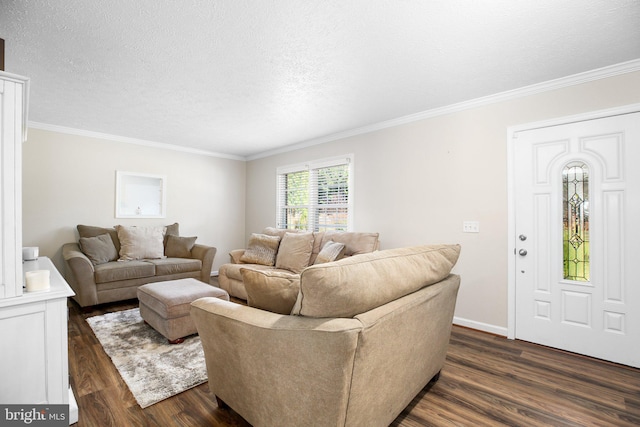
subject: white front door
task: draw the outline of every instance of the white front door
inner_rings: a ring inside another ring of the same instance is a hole
[[[640,112],[517,132],[514,136],[513,149],[515,232],[515,338],[537,343],[640,368]]]

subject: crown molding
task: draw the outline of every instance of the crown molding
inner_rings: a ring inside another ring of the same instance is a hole
[[[628,73],[640,71],[640,59],[633,60],[549,81],[470,100],[409,115],[342,132],[332,134],[244,157],[196,149],[182,146],[127,137],[37,122],[29,121],[28,126],[32,128],[114,141],[208,156],[243,161],[250,161],[325,143],[360,135],[417,121],[462,111],[487,105],[547,92]]]
[[[165,149],[193,154],[243,161],[246,161],[245,157],[219,153],[176,145],[145,140],[103,133],[74,128],[67,127],[37,122],[29,121],[28,125],[30,128],[43,130],[67,134],[82,136],[132,144],[161,149]]]
[[[366,126],[313,139],[252,155],[245,157],[249,161],[254,160],[346,138],[435,117],[462,111],[478,107],[547,92],[632,72],[640,71],[640,59],[633,60],[556,79],[503,92],[417,113]]]

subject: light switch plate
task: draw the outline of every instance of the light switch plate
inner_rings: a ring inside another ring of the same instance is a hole
[[[480,225],[479,221],[464,221],[463,224],[463,232],[468,233],[479,233],[480,229]]]

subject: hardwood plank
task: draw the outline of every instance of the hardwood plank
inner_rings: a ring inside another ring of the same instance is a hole
[[[438,426],[640,426],[640,370],[528,343],[454,326],[446,362],[439,380],[423,389],[391,425],[397,427]],[[70,303],[69,337],[71,382],[79,405],[79,426],[229,426],[248,427],[248,423],[232,410],[218,408],[214,397],[205,383],[144,409],[140,408],[84,319],[89,316],[137,307],[136,300],[95,307],[90,313],[83,313],[75,303]]]

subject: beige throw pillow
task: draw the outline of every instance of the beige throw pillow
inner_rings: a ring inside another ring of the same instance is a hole
[[[95,265],[103,264],[115,260],[119,257],[111,236],[107,233],[93,237],[82,237],[78,240],[82,251],[90,260]]]
[[[298,233],[285,233],[278,250],[275,267],[279,269],[285,269],[295,273],[299,273],[308,266],[312,252],[314,238],[312,232],[302,232]]]
[[[166,229],[164,226],[156,227],[122,226],[117,224],[116,228],[120,242],[120,256],[119,261],[126,261],[144,259],[156,259],[165,258],[164,251],[164,236]]]
[[[166,238],[166,242],[165,254],[167,257],[186,258],[191,258],[191,251],[196,242],[197,237],[180,237],[173,235],[167,235]]]
[[[298,296],[299,288],[299,276],[283,272],[271,271],[256,271],[242,267],[240,270],[247,293],[247,304],[252,307],[258,308],[280,314],[290,314]]]
[[[244,253],[240,259],[241,263],[248,263],[272,266],[275,264],[276,255],[280,241],[280,237],[261,234],[252,233],[249,242],[248,246]]]
[[[108,234],[111,236],[112,240],[117,252],[120,250],[120,245],[118,237],[117,232],[114,228],[106,228],[94,226],[89,226],[80,224],[76,226],[80,238],[87,237],[96,237],[103,234]]]
[[[345,244],[331,241],[328,241],[323,247],[321,251],[318,254],[314,263],[315,264],[320,264],[335,261],[343,258],[345,253],[346,248]]]

